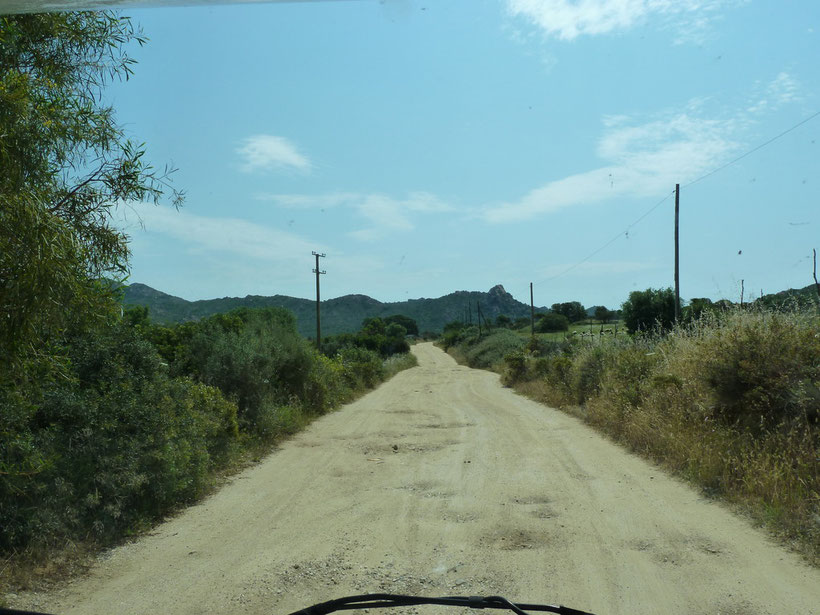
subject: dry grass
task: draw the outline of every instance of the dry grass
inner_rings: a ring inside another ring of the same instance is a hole
[[[569,354],[530,360],[543,362],[539,369],[524,370],[529,379],[514,384],[521,393],[580,417],[629,448],[695,483],[706,493],[735,504],[815,564],[820,563],[820,394],[820,324],[815,314],[736,311],[723,314],[680,328],[668,336],[576,346]]]

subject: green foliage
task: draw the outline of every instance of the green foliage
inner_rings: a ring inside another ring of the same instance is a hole
[[[586,311],[583,305],[580,302],[575,301],[571,302],[557,303],[551,306],[552,312],[564,316],[572,323],[587,319]]]
[[[7,389],[2,391],[0,466],[4,479],[0,484],[0,550],[64,539],[76,539],[90,534],[104,541],[144,521],[158,518],[179,502],[191,500],[208,489],[210,472],[227,462],[237,437],[236,408],[215,389],[186,380],[168,378],[153,347],[139,337],[134,328],[122,325],[104,328],[75,340],[67,349],[71,363],[70,381],[44,386],[38,399],[24,400]]]
[[[144,39],[128,20],[109,12],[81,12],[0,16],[0,202],[0,343],[0,378],[24,382],[32,372],[45,369],[65,373],[65,364],[52,342],[67,329],[80,329],[105,322],[115,314],[111,288],[96,281],[104,275],[122,276],[126,272],[128,253],[125,236],[111,223],[111,210],[123,201],[156,200],[167,186],[167,173],[158,174],[143,160],[144,149],[127,140],[121,128],[116,125],[112,108],[103,104],[102,89],[110,79],[129,77],[133,61],[124,51],[131,42],[144,43]]]
[[[344,368],[344,372],[348,385],[351,389],[358,390],[364,388],[371,388],[383,380],[384,376],[384,368],[382,359],[375,352],[359,347],[346,347],[339,351],[338,358]]]
[[[388,326],[393,323],[403,326],[407,335],[415,336],[419,335],[419,330],[417,322],[413,319],[407,316],[400,314],[394,314],[383,319]]]
[[[522,390],[550,403],[582,408],[573,411],[622,442],[697,483],[711,494],[721,494],[745,505],[778,532],[798,541],[810,558],[820,557],[820,533],[815,522],[820,514],[820,480],[815,469],[820,438],[820,321],[814,311],[772,312],[750,309],[706,307],[701,316],[667,331],[626,338],[599,337],[593,341],[566,343],[552,355],[536,357],[517,352],[506,357],[511,381],[522,383]]]
[[[182,352],[171,365],[171,374],[188,376],[219,389],[238,405],[240,425],[251,434],[266,409],[287,404],[293,398],[302,399],[305,394],[309,375],[315,359],[313,348],[296,333],[293,316],[282,309],[268,308],[260,310],[241,309],[225,314],[216,315],[197,324]]]
[[[758,430],[797,420],[817,422],[820,417],[820,327],[815,319],[797,314],[767,313],[733,314],[725,325],[709,330],[709,334],[692,340],[701,359],[700,378],[710,393],[713,417],[731,424],[740,423],[745,429]]]
[[[323,352],[329,356],[336,356],[343,348],[354,347],[363,348],[379,354],[384,360],[396,354],[407,354],[410,349],[409,344],[406,340],[407,330],[399,321],[405,322],[414,327],[414,322],[400,316],[388,322],[378,318],[368,318],[363,321],[361,330],[356,334],[342,334],[324,339],[322,345]]]
[[[615,314],[610,310],[604,306],[597,306],[595,309],[594,316],[601,324],[605,324],[614,318]]]
[[[623,303],[622,308],[623,319],[629,333],[634,333],[639,331],[648,332],[658,328],[663,331],[671,330],[675,320],[675,297],[674,292],[671,288],[661,289],[654,289],[650,288],[643,291],[635,291],[631,292],[627,301]]]
[[[498,329],[489,334],[478,338],[476,329],[468,329],[464,332],[475,332],[474,336],[466,335],[458,346],[458,350],[465,358],[468,365],[472,367],[488,369],[502,365],[505,357],[524,348],[526,344],[526,340],[516,333],[506,329]]]
[[[537,320],[535,327],[536,332],[542,333],[551,332],[567,331],[570,325],[570,321],[565,315],[557,313],[547,313]]]
[[[529,318],[531,307],[502,292],[475,292],[459,291],[439,298],[424,298],[392,303],[383,303],[364,295],[349,295],[323,301],[321,308],[323,334],[334,336],[343,333],[354,333],[361,329],[362,320],[367,317],[379,317],[386,324],[397,322],[406,328],[409,335],[417,335],[421,331],[436,334],[441,331],[444,325],[456,318],[465,318],[465,308],[471,305],[475,321],[476,302],[480,303],[482,312],[488,321],[493,321],[501,313],[513,318]],[[124,289],[124,303],[128,305],[148,305],[155,323],[163,324],[187,322],[242,307],[258,308],[267,307],[283,307],[297,316],[297,327],[301,335],[308,337],[315,335],[315,301],[285,296],[253,296],[204,300],[190,302],[161,292],[141,284],[132,284]]]
[[[708,313],[711,313],[715,311],[716,307],[709,298],[694,298],[689,301],[689,304],[682,309],[682,316],[684,320],[688,322],[699,319]]]
[[[414,367],[418,365],[418,361],[415,355],[411,353],[392,355],[391,357],[384,361],[384,375],[385,381],[399,372]]]

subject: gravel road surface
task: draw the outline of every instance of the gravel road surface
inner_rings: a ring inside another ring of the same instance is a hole
[[[430,343],[414,346],[420,363],[351,405],[322,418],[256,466],[245,470],[217,493],[157,528],[152,534],[103,555],[90,574],[51,594],[18,597],[18,604],[54,613],[117,614],[287,613],[313,603],[349,594],[382,591],[445,595],[502,595],[517,601],[559,603],[601,614],[706,614],[743,615],[820,613],[820,573],[777,545],[745,521],[606,440],[574,418],[522,398],[501,386],[497,375],[460,366]],[[384,613],[457,613],[440,607],[418,607]]]

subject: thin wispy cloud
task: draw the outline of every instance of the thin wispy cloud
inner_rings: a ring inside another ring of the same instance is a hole
[[[692,179],[723,161],[736,146],[731,136],[733,123],[729,121],[707,120],[683,112],[642,124],[631,125],[626,117],[608,117],[604,119],[605,131],[598,144],[597,155],[607,163],[598,168],[552,181],[527,193],[518,199],[487,208],[482,214],[486,221],[493,223],[517,222],[577,205],[588,204],[625,196],[650,197],[663,194],[676,184]]]
[[[299,152],[296,146],[286,138],[273,135],[260,134],[251,136],[243,140],[241,146],[235,150],[240,158],[240,170],[249,173],[259,171],[268,171],[278,169],[291,169],[306,172],[311,170],[312,164],[306,156]]]
[[[357,193],[341,192],[334,192],[318,195],[300,194],[259,193],[254,196],[254,200],[271,202],[278,206],[299,209],[320,209],[331,208],[352,203],[361,198],[361,195]]]
[[[365,221],[365,227],[349,232],[350,236],[360,241],[374,241],[385,237],[393,233],[411,231],[416,227],[415,216],[422,214],[452,212],[456,209],[430,192],[412,192],[405,198],[401,199],[378,193],[369,194],[338,192],[315,195],[295,194],[262,194],[256,195],[257,200],[268,201],[282,207],[297,208],[322,208],[345,207],[354,212]]]
[[[754,101],[748,109],[749,113],[756,114],[768,111],[774,111],[786,104],[801,100],[800,91],[800,85],[796,78],[786,71],[782,71],[777,76],[764,86],[754,96]]]
[[[144,203],[130,203],[119,206],[120,227],[131,235],[142,230],[167,236],[179,241],[189,249],[210,254],[226,254],[251,260],[257,265],[261,263],[278,264],[296,259],[304,261],[304,256],[314,250],[325,250],[325,247],[296,234],[236,218],[200,216],[184,210],[177,211],[171,208]]]
[[[641,24],[654,17],[675,18],[675,24],[680,33],[677,42],[696,41],[709,26],[718,9],[727,4],[738,4],[738,0],[528,0],[507,0],[508,11],[514,16],[522,18],[543,31],[546,35],[570,42],[581,36],[592,36],[627,30]]]

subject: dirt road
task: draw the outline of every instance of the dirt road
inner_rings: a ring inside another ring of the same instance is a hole
[[[820,614],[820,574],[730,513],[609,442],[574,419],[520,397],[500,386],[497,375],[461,367],[430,343],[415,346],[420,366],[402,373],[361,400],[319,420],[256,467],[246,470],[217,494],[158,528],[152,535],[107,554],[88,577],[26,605],[57,613],[119,614],[286,613],[308,604],[348,594],[383,590],[438,595],[501,594],[518,601],[561,603],[602,614]],[[403,612],[455,613],[436,606]]]

